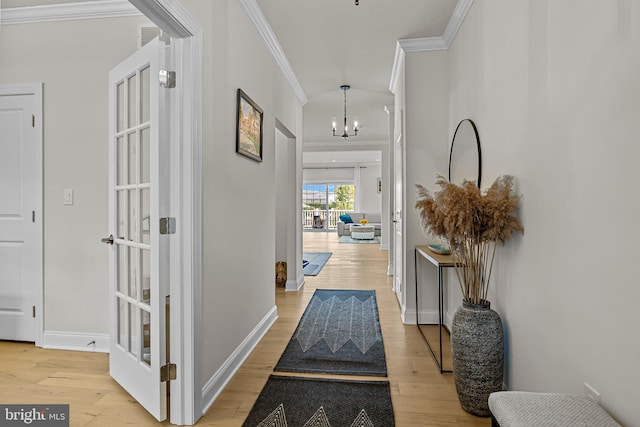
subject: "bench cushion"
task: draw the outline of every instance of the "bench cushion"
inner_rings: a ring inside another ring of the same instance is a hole
[[[507,392],[495,392],[490,395],[488,401],[492,415],[501,427],[569,427],[578,426],[585,427],[589,426],[600,427],[621,427],[597,403],[585,396],[575,396],[564,394],[509,391]]]

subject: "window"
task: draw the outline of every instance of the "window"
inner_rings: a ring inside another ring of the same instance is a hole
[[[303,228],[321,229],[336,228],[336,222],[341,214],[354,211],[355,191],[355,186],[352,184],[330,184],[304,184],[302,190],[303,214]]]

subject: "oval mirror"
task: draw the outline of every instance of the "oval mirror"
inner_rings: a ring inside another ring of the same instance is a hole
[[[460,184],[465,180],[476,182],[479,188],[481,184],[481,152],[479,135],[475,123],[469,119],[463,119],[458,125],[454,133],[451,145],[449,163],[449,182],[456,184]]]

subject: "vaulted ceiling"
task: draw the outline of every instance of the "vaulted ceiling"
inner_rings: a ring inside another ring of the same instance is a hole
[[[331,136],[331,117],[337,117],[339,122],[343,116],[343,93],[339,87],[343,84],[350,84],[352,89],[347,92],[348,116],[357,115],[360,126],[359,136],[348,141],[373,141],[388,140],[388,120],[383,106],[394,104],[389,88],[397,41],[403,39],[442,37],[456,6],[458,0],[360,0],[357,6],[354,0],[256,0],[272,28],[308,100],[304,108],[303,142],[325,142],[329,145],[343,146],[349,142]]]

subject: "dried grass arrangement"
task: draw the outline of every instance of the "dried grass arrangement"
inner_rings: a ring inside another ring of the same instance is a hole
[[[456,273],[463,296],[464,301],[474,304],[483,304],[486,300],[497,243],[502,244],[518,232],[524,232],[523,226],[516,216],[519,198],[515,195],[513,177],[507,175],[498,177],[488,190],[482,192],[474,182],[466,181],[459,185],[450,183],[445,177],[438,175],[435,182],[441,189],[436,192],[431,192],[421,185],[417,185],[419,198],[415,205],[420,214],[422,227],[428,233],[448,241],[452,251]]]

